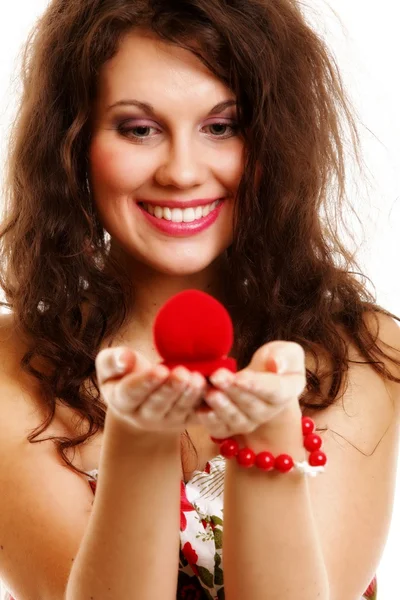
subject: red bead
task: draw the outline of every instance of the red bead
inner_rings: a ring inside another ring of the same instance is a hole
[[[243,467],[248,468],[253,466],[255,462],[256,455],[254,451],[249,448],[242,448],[238,453],[236,459],[238,464]]]
[[[303,434],[304,436],[313,433],[313,432],[315,428],[315,424],[313,420],[311,418],[307,417],[302,417],[302,428]]]
[[[294,466],[294,462],[291,456],[286,454],[281,454],[275,458],[270,452],[265,451],[261,452],[256,455],[254,451],[248,447],[239,449],[239,444],[232,438],[217,438],[211,437],[212,441],[220,446],[220,454],[228,459],[236,457],[238,464],[245,468],[249,468],[255,465],[259,469],[265,471],[269,471],[274,468],[281,473],[288,473]],[[310,452],[308,461],[311,466],[324,466],[327,462],[327,457],[320,449],[322,445],[322,440],[320,436],[314,433],[315,427],[314,421],[308,417],[302,417],[302,429],[304,437],[304,447]]]
[[[286,454],[283,454],[276,457],[275,462],[275,467],[279,472],[284,473],[288,472],[293,468],[294,464],[292,457]]]
[[[310,452],[312,452],[320,449],[322,445],[322,441],[321,437],[315,434],[308,434],[304,439],[304,447]]]
[[[323,466],[327,463],[327,458],[325,454],[321,451],[317,450],[312,452],[309,456],[309,460],[308,461],[311,466]]]
[[[264,451],[256,455],[255,466],[260,469],[264,471],[268,471],[273,469],[274,468],[275,460],[274,456],[269,452]]]
[[[220,454],[226,458],[230,458],[235,457],[238,453],[239,449],[239,445],[235,440],[231,439],[228,439],[224,440],[220,447]]]

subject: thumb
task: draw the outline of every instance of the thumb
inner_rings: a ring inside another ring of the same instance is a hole
[[[305,373],[305,353],[302,346],[294,342],[275,340],[266,344],[257,350],[253,356],[249,368],[255,371],[271,371],[279,374],[288,373]]]
[[[96,358],[95,363],[96,371],[99,385],[103,385],[106,382],[112,379],[119,379],[128,374],[132,373],[139,374],[149,369],[152,365],[142,354],[127,347],[119,347],[115,348],[110,348],[100,351]]]

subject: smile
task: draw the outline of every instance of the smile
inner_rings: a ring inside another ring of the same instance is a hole
[[[221,204],[222,200],[217,200],[208,205],[188,208],[183,209],[179,208],[174,208],[155,206],[151,204],[141,203],[141,207],[149,214],[158,219],[162,219],[176,223],[191,223],[202,219],[206,217]]]
[[[185,208],[174,208],[158,206],[147,203],[135,203],[136,211],[138,208],[149,224],[163,234],[168,236],[179,237],[186,237],[196,235],[210,228],[217,220],[225,204],[224,199],[220,199],[209,204],[202,206],[196,206]]]

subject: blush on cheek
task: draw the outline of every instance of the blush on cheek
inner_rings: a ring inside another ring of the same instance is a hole
[[[127,185],[131,185],[132,175],[132,165],[131,161],[125,152],[113,148],[111,144],[105,144],[95,143],[91,145],[90,154],[90,159],[92,180],[95,187],[99,185],[114,188],[123,188]]]
[[[103,144],[94,141],[91,145],[89,153],[89,157],[93,182],[109,179],[115,169],[114,165],[115,159],[115,152],[107,144]]]
[[[121,144],[113,142],[109,140],[107,142],[94,140],[91,146],[89,155],[91,167],[91,176],[94,187],[104,186],[108,188],[118,189],[120,191],[127,191],[130,193],[141,186],[152,177],[153,172],[151,162],[147,156],[138,156],[138,153],[133,148],[121,147]]]

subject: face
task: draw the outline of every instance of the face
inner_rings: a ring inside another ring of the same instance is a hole
[[[91,187],[100,220],[115,244],[134,268],[142,266],[159,273],[182,276],[201,272],[211,267],[232,242],[233,207],[243,168],[244,143],[237,130],[235,100],[231,91],[222,83],[190,52],[164,43],[144,34],[134,33],[124,37],[114,58],[104,65],[100,75],[98,95],[94,109],[93,132],[89,158]]]

